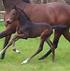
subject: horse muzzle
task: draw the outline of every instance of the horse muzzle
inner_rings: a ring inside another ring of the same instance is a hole
[[[7,19],[6,22],[7,24],[11,24],[12,22],[12,20],[11,19]]]

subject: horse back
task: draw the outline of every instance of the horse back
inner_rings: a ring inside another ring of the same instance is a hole
[[[31,21],[39,23],[41,22],[42,23],[47,23],[45,22],[52,24],[50,25],[60,24],[58,23],[63,24],[64,24],[68,23],[69,25],[70,19],[70,5],[64,4],[66,3],[62,3],[56,2],[58,3],[54,2],[53,3],[43,4],[29,4],[27,3],[23,4],[19,4],[18,7],[23,10],[24,10],[24,11],[31,20]],[[21,8],[21,6],[23,6],[24,4],[24,7]]]

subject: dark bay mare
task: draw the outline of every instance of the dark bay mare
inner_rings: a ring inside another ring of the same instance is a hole
[[[46,40],[46,37],[49,37],[51,34],[48,34],[52,32],[52,29],[55,29],[56,30],[56,29],[59,29],[60,30],[60,29],[63,29],[66,30],[66,28],[70,27],[70,24],[68,23],[68,24],[64,23],[61,24],[60,23],[58,24],[56,23],[52,25],[52,24],[45,23],[45,24],[44,23],[42,24],[40,23],[39,25],[37,22],[36,24],[31,23],[31,21],[30,22],[26,20],[26,18],[23,17],[23,14],[17,13],[18,12],[18,10],[16,11],[15,10],[11,10],[11,12],[9,14],[7,22],[8,24],[11,24],[14,21],[18,19],[20,21],[20,23],[18,23],[19,25],[18,27],[21,27],[17,31],[18,34],[10,42],[6,47],[1,53],[4,51],[13,43],[13,41],[16,41],[17,40],[17,37],[19,39],[19,36],[20,38],[26,39],[30,37],[30,38],[36,36],[40,35],[40,33],[42,33],[42,30],[43,30],[43,35],[40,36],[43,36],[43,38],[41,38],[41,41],[43,41],[43,43],[40,43],[40,46],[37,52],[34,55],[27,59],[27,60],[24,61],[23,64],[24,62],[27,62],[33,58],[36,54],[38,54],[42,49],[43,48],[43,45],[42,44],[44,44],[44,41]],[[22,12],[25,12],[23,10],[19,8],[19,10],[22,10]],[[50,44],[53,46],[50,41]],[[43,25],[44,25],[44,29],[43,29]],[[23,25],[21,23],[23,23]],[[47,30],[46,32],[45,30]],[[42,39],[44,39],[44,41]],[[21,32],[20,29],[21,29]],[[58,6],[60,8],[59,6]],[[21,17],[19,18],[19,17]],[[67,21],[69,21],[67,20]],[[51,25],[49,26],[49,25]],[[50,27],[50,26],[52,26]],[[39,27],[37,28],[37,27]],[[47,27],[45,28],[45,27]],[[51,27],[53,27],[51,28]],[[22,33],[24,33],[22,34]],[[47,36],[47,35],[49,35]],[[62,4],[61,4],[62,5]],[[19,15],[20,14],[20,15]],[[21,18],[21,19],[20,19]],[[26,20],[26,21],[25,20]],[[30,23],[31,23],[31,24]],[[42,26],[42,27],[41,26]],[[42,45],[42,46],[41,45]]]
[[[6,29],[3,32],[0,32],[0,38],[2,38],[5,37],[5,42],[4,42],[4,45],[3,48],[5,48],[5,47],[8,43],[13,33],[15,33],[16,30],[16,27],[17,25],[14,25],[15,23],[17,23],[17,21],[15,21],[13,22],[13,25],[10,25],[6,23],[6,20],[8,16],[8,14],[14,6],[14,5],[17,5],[19,3],[19,0],[16,0],[14,1],[14,0],[2,0],[3,1],[3,4],[6,12],[5,12],[5,15],[4,15],[4,22],[5,22],[4,24],[5,24]],[[4,59],[5,56],[5,52],[2,54],[1,59]],[[29,0],[21,0],[28,3],[30,3],[30,1]],[[13,49],[14,51],[17,51],[17,49],[16,48]],[[16,45],[13,43],[13,47],[15,47],[14,45]],[[13,25],[14,25],[14,26]]]
[[[15,33],[16,27],[17,25],[14,25],[15,23],[17,23],[17,21],[14,21],[12,24],[9,25],[9,24],[6,23],[5,24],[7,28],[6,29],[4,32],[0,33],[0,38],[2,38],[2,37],[6,37],[6,39],[5,39],[5,44],[4,44],[4,47],[7,45],[10,39],[10,37],[11,37],[12,33]],[[13,0],[3,0],[3,3],[6,11],[4,19],[5,18],[5,23],[8,17],[8,14],[10,10],[13,8],[14,5],[18,5],[20,8],[22,4],[20,5],[20,3],[23,3],[23,1],[22,0],[15,0],[13,1]],[[57,47],[60,36],[63,34],[64,36],[67,40],[70,41],[70,38],[69,38],[69,28],[65,28],[65,31],[64,28],[60,30],[59,29],[56,29],[54,33],[54,40],[53,40],[53,44],[55,44],[55,48]],[[43,57],[43,58],[40,59],[42,59],[44,58],[47,56],[51,53],[51,50],[48,51],[48,53],[45,54]],[[4,58],[5,52],[2,54],[2,57],[1,57],[2,59]],[[38,5],[37,3],[36,5]],[[24,8],[24,6],[23,7]],[[24,5],[24,4],[23,4]],[[35,4],[34,4],[35,5]],[[43,7],[42,7],[43,8]],[[29,9],[28,9],[29,10]],[[36,10],[37,11],[37,10]],[[34,17],[35,18],[35,17]],[[39,17],[38,17],[39,18]],[[38,19],[39,20],[39,19]],[[14,26],[13,25],[14,25]]]

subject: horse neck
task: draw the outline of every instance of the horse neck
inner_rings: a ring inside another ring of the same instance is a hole
[[[12,9],[15,5],[20,5],[18,4],[24,3],[24,1],[28,3],[28,1],[31,2],[28,0],[2,0],[3,2],[4,7],[6,11],[8,11]]]
[[[20,24],[24,24],[22,23],[27,24],[32,22],[25,12],[23,12],[25,11],[15,6],[15,8],[14,8],[18,17],[18,19],[20,22]]]
[[[21,14],[19,18],[21,19],[19,21],[21,22],[18,24],[24,25],[22,26],[32,25],[32,22],[26,17],[28,16],[22,15]]]

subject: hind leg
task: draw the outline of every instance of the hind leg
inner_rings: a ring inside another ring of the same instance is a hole
[[[49,37],[47,41],[46,39],[47,44],[50,46],[50,49],[53,55],[52,54],[52,59],[54,63],[55,55],[55,48],[53,44],[50,40]],[[52,47],[52,48],[51,49],[51,47]]]
[[[54,35],[53,46],[54,44],[55,49],[56,49],[58,45],[59,39],[62,33],[61,31],[55,30]],[[41,57],[40,56],[39,60],[43,60],[44,59],[51,53],[51,49]]]
[[[4,49],[8,43],[11,37],[11,35],[8,36],[7,37],[6,35],[4,44],[3,49]],[[4,51],[1,56],[1,59],[4,59],[5,57],[5,55],[6,51]]]
[[[26,60],[21,63],[21,64],[26,63],[29,61],[38,54],[43,50],[44,40],[41,39],[39,47],[35,53],[30,57],[26,59]]]
[[[4,44],[3,49],[4,49],[9,42],[9,41],[11,37],[11,35],[8,36],[7,37],[6,35]],[[13,42],[13,52],[15,49],[15,52],[19,53],[19,49],[18,51],[15,47],[15,44]],[[6,51],[4,51],[1,56],[0,58],[3,59],[5,58],[5,55]]]
[[[6,46],[7,47],[5,47],[0,51],[0,55],[4,53],[5,51],[6,53],[6,51],[9,47],[10,46],[14,43],[13,42],[18,40],[19,39],[17,35],[15,35],[9,42]]]
[[[16,49],[15,42],[13,42],[12,46],[13,44],[13,49],[12,50],[17,53],[20,53],[20,51]]]

